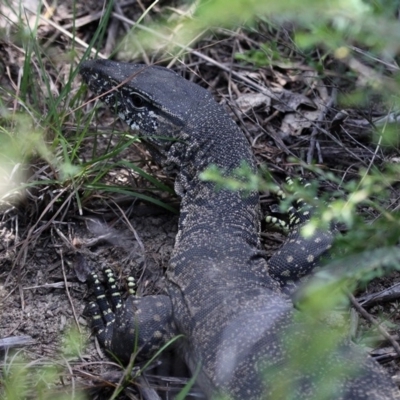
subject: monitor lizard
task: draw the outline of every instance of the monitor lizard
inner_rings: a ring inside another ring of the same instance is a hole
[[[259,230],[260,212],[258,191],[216,189],[215,184],[201,179],[200,175],[211,163],[228,175],[245,162],[252,173],[256,173],[256,162],[247,139],[222,106],[218,104],[207,90],[166,68],[102,60],[92,60],[81,63],[80,73],[91,89],[132,129],[138,132],[154,158],[168,174],[175,177],[175,191],[181,198],[179,225],[172,256],[166,274],[166,293],[158,296],[130,297],[122,303],[116,288],[111,290],[118,295],[110,306],[96,277],[94,283],[98,304],[92,303],[94,326],[100,343],[117,358],[126,363],[137,346],[143,359],[149,357],[174,336],[182,334],[179,344],[183,356],[193,374],[199,366],[197,381],[209,399],[220,393],[232,399],[260,400],[265,399],[391,399],[398,396],[397,388],[377,363],[354,345],[343,341],[322,359],[315,359],[313,368],[290,368],[293,347],[308,333],[284,287],[311,272],[319,258],[331,245],[333,233],[320,231],[313,238],[303,239],[298,229],[293,229],[280,251],[266,261],[260,247]],[[312,340],[307,347],[296,353],[310,354],[313,344]],[[309,218],[308,213],[297,212],[300,220]]]

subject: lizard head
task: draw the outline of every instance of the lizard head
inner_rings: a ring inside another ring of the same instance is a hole
[[[147,142],[159,148],[168,147],[168,142],[181,139],[181,132],[191,115],[193,107],[199,104],[201,98],[208,97],[208,91],[186,80],[173,71],[159,66],[149,66],[142,64],[132,64],[98,59],[83,62],[79,70],[84,80],[95,94],[100,95],[102,100],[123,120],[134,130],[139,132]]]

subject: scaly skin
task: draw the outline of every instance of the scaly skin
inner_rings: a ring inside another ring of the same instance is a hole
[[[332,233],[317,232],[316,237],[306,240],[301,237],[298,229],[293,230],[281,250],[267,262],[261,254],[259,236],[259,197],[257,192],[244,193],[239,191],[216,190],[213,183],[202,181],[198,176],[212,163],[229,174],[244,161],[256,172],[255,160],[247,140],[222,107],[215,102],[209,92],[166,68],[99,60],[82,63],[81,74],[95,94],[108,93],[101,99],[133,129],[139,132],[151,152],[167,173],[175,176],[175,190],[181,198],[179,229],[167,274],[167,296],[131,297],[123,304],[117,304],[115,313],[105,313],[106,327],[100,318],[95,318],[99,341],[112,353],[126,363],[134,349],[137,336],[142,357],[147,357],[176,334],[184,334],[179,345],[192,373],[200,365],[199,384],[209,398],[218,393],[224,393],[235,399],[393,399],[396,395],[396,387],[376,363],[352,345],[341,343],[322,359],[316,359],[312,369],[292,369],[290,351],[296,343],[308,343],[310,348],[304,348],[305,355],[312,351],[313,343],[307,342],[306,327],[295,318],[297,314],[289,297],[282,290],[288,282],[310,273],[319,257],[331,246]],[[323,381],[323,392],[318,392],[317,380]],[[331,372],[338,365],[345,365],[335,373]],[[100,310],[108,308],[101,304]]]

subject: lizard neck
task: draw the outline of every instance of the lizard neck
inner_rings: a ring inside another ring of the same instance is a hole
[[[182,199],[178,232],[168,274],[169,279],[184,287],[188,268],[202,274],[202,280],[210,279],[210,284],[221,282],[228,278],[231,284],[237,278],[238,282],[246,282],[240,274],[246,275],[248,281],[267,280],[265,260],[260,256],[259,229],[260,214],[258,191],[245,192],[222,189],[217,190],[214,183],[201,180],[199,176],[212,163],[229,175],[245,161],[253,173],[256,173],[256,164],[249,144],[243,134],[222,108],[213,102],[209,104],[205,102],[202,109],[196,108],[195,117],[190,118],[181,135],[181,139],[170,147],[166,162],[167,166],[175,165],[176,176],[175,189]],[[193,275],[187,276],[188,282],[193,281]]]
[[[259,221],[260,217],[259,204],[259,195],[257,191],[247,192],[216,188],[214,182],[206,182],[199,177],[210,165],[215,165],[227,176],[232,175],[235,169],[239,168],[242,163],[246,163],[252,173],[256,174],[256,163],[250,146],[247,140],[236,124],[232,121],[223,108],[212,100],[200,102],[181,133],[181,140],[173,145],[168,152],[167,163],[175,163],[177,167],[177,176],[175,182],[175,190],[182,199],[180,213],[179,233],[177,243],[188,234],[190,235],[202,226],[207,225],[207,231],[210,236],[217,236],[228,234],[234,237],[238,235],[241,241],[246,240],[251,246],[258,247]]]

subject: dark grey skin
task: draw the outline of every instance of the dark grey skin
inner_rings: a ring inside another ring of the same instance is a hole
[[[260,251],[259,229],[260,213],[258,192],[215,190],[215,184],[199,179],[199,175],[212,163],[229,174],[244,161],[256,174],[256,164],[250,147],[245,137],[221,106],[216,103],[208,91],[165,68],[100,60],[83,62],[80,72],[92,91],[99,95],[111,91],[101,99],[133,129],[141,135],[155,158],[164,168],[167,173],[175,176],[175,189],[181,200],[179,231],[166,275],[167,291],[165,296],[131,297],[111,314],[103,315],[106,325],[97,317],[96,327],[100,342],[120,360],[127,362],[135,348],[136,335],[142,357],[148,357],[175,335],[183,334],[180,344],[183,356],[192,372],[199,366],[198,382],[209,399],[222,392],[233,399],[380,399],[392,399],[398,396],[397,388],[377,363],[353,345],[340,343],[322,359],[316,359],[312,368],[293,368],[291,348],[302,342],[301,354],[309,354],[315,342],[307,340],[307,332],[303,322],[296,322],[299,312],[294,309],[291,299],[284,292],[286,284],[310,273],[319,257],[331,246],[332,232],[318,232],[314,238],[302,239],[298,229],[294,229],[280,251],[267,262]],[[299,213],[301,221],[309,217]],[[316,380],[324,383],[318,386]],[[339,365],[338,371],[331,373]]]

